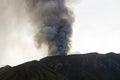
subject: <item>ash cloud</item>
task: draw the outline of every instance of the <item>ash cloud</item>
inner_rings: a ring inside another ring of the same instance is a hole
[[[49,50],[48,49],[49,56],[62,55],[67,55],[68,50],[69,52],[70,46],[70,38],[72,33],[72,29],[71,27],[73,22],[73,18],[72,14],[73,14],[68,8],[66,5],[66,1],[68,0],[26,0],[28,14],[29,14],[30,21],[33,25],[35,36],[34,35],[35,44],[39,49],[43,43],[47,45]]]

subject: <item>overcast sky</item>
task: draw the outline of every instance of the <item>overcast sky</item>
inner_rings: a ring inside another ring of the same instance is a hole
[[[82,53],[89,52],[99,52],[103,53],[110,52],[120,52],[120,19],[120,1],[118,0],[81,0],[77,5],[77,7],[75,3],[75,5],[76,7],[74,11],[75,12],[76,20],[74,25],[73,43],[73,47],[72,51],[78,51]]]
[[[72,7],[73,7],[74,14],[75,18],[75,22],[73,26],[72,49],[71,47],[71,51],[73,55],[74,52],[86,53],[91,52],[97,52],[104,53],[111,52],[115,52],[119,53],[120,51],[120,5],[120,1],[118,0],[83,0],[79,1],[79,0],[77,2],[73,3]],[[39,50],[36,49],[33,43],[31,33],[29,27],[30,27],[28,23],[27,22],[25,13],[24,9],[24,5],[22,1],[23,0],[17,1],[19,0],[0,0],[0,66],[6,65],[7,64],[11,65],[15,65],[31,60],[36,59],[38,60],[43,57],[47,55],[43,53],[47,53],[47,49],[44,47],[43,49]]]

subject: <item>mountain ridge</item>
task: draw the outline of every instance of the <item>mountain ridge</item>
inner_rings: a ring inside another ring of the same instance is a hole
[[[93,53],[83,54],[79,54],[64,56],[49,56],[39,60],[39,61],[36,60],[32,61],[22,64],[12,67],[8,66],[1,68],[0,69],[0,80],[120,80],[120,54],[116,54],[112,52],[111,53],[105,54]]]

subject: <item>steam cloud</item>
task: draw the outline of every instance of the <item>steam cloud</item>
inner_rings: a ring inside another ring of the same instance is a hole
[[[70,44],[70,38],[72,33],[72,29],[71,26],[73,21],[72,12],[67,8],[66,4],[66,0],[26,0],[28,13],[32,24],[33,24],[35,31],[35,43],[38,48],[40,48],[43,43],[48,45],[49,52],[48,50],[48,52],[50,56],[61,55],[67,55],[68,50],[69,52]]]

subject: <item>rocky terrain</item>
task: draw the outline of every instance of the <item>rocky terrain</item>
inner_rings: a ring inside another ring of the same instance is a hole
[[[0,68],[0,80],[120,80],[120,54],[116,54],[111,52],[112,53],[104,54],[93,53],[85,54],[80,54],[64,56],[53,56],[44,58],[39,61],[33,61],[22,64],[14,67],[6,66],[2,68]]]

